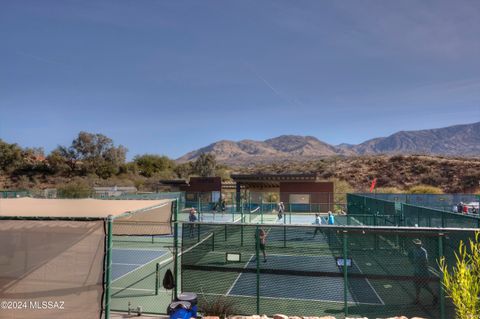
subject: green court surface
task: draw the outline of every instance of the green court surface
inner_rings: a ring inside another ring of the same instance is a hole
[[[159,237],[145,236],[128,236],[124,237],[115,237],[113,244],[112,257],[111,308],[115,311],[128,311],[129,303],[131,308],[136,308],[141,305],[143,313],[165,314],[168,306],[172,299],[172,291],[165,290],[161,285],[164,274],[169,269],[173,272],[174,265],[172,255],[173,250],[172,237],[166,236]]]
[[[273,315],[275,311],[288,315],[343,315],[346,300],[349,313],[365,316],[392,315],[400,313],[415,316],[436,317],[438,313],[438,306],[433,304],[433,296],[423,290],[420,296],[420,306],[415,304],[415,288],[412,275],[413,269],[407,255],[410,240],[393,235],[379,235],[363,234],[351,235],[348,239],[348,255],[353,264],[348,270],[348,279],[345,286],[342,267],[337,265],[335,258],[342,256],[342,235],[335,230],[324,229],[316,235],[313,227],[264,226],[267,233],[267,262],[263,262],[261,254],[258,266],[259,284],[257,293],[257,264],[255,256],[255,226],[228,226],[220,225],[207,230],[215,236],[184,255],[182,261],[182,286],[185,291],[197,292],[200,302],[222,297],[234,303],[237,313],[244,314],[257,313],[257,302],[261,314]],[[425,280],[434,292],[439,292],[439,282],[432,260],[431,277]],[[226,262],[226,253],[241,253],[241,262]],[[184,238],[184,247],[193,247],[198,240],[194,238]],[[431,248],[429,240],[425,239],[426,247]]]

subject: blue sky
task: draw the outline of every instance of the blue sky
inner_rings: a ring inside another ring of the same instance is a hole
[[[47,152],[59,145],[68,145],[80,130],[103,133],[129,149],[129,158],[137,154],[150,153],[164,154],[176,158],[189,151],[222,139],[265,139],[284,134],[312,135],[329,143],[359,143],[370,138],[389,135],[397,131],[440,127],[480,121],[480,1],[435,1],[431,0],[373,1],[352,0],[348,1],[91,1],[4,1],[0,5],[0,138],[26,146],[44,147]]]

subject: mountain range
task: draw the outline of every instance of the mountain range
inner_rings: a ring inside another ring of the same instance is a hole
[[[218,141],[207,146],[190,152],[177,159],[177,162],[185,162],[194,160],[203,153],[211,153],[215,155],[218,162],[231,165],[241,165],[257,163],[264,163],[287,160],[300,161],[329,156],[347,156],[385,154],[420,154],[471,157],[480,156],[480,122],[451,126],[442,128],[411,131],[400,131],[389,136],[371,139],[357,145],[347,144],[331,145],[311,136],[284,135],[262,141],[248,140],[235,141],[225,140]]]

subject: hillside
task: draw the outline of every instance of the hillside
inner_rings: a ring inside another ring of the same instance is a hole
[[[404,156],[398,155],[391,156],[387,155],[377,155],[373,156],[361,155],[363,156],[333,157],[304,162],[288,162],[252,165],[245,167],[238,167],[234,170],[239,173],[257,173],[261,174],[274,173],[318,173],[323,179],[333,179],[347,182],[354,190],[361,191],[367,190],[373,178],[378,178],[377,187],[392,187],[405,190],[413,186],[422,184],[439,187],[445,192],[474,192],[480,190],[480,159],[455,158],[432,156],[408,155]]]
[[[401,131],[386,137],[375,138],[356,145],[342,143],[336,146],[331,145],[311,136],[284,135],[263,141],[243,140],[238,142],[226,140],[219,141],[197,150],[192,151],[177,159],[179,163],[195,160],[202,153],[213,153],[219,162],[229,165],[248,165],[258,163],[280,162],[287,159],[291,161],[306,161],[323,157],[338,155],[353,156],[357,155],[398,154],[419,154],[432,155],[465,156],[469,157],[480,156],[480,122],[472,124],[457,125],[444,128],[414,131]]]

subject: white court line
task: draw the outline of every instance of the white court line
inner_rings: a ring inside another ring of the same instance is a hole
[[[273,297],[269,297],[263,296],[260,298],[279,300],[286,300],[301,301],[306,302],[304,301],[324,302],[335,303],[339,303],[343,304],[345,302],[343,301],[328,300],[318,299],[311,299],[293,298]],[[364,305],[375,305],[377,306],[381,304],[377,303],[366,303],[351,301],[347,301],[347,303],[355,305],[361,304]],[[252,298],[256,298],[256,296],[252,295],[228,295],[234,297]],[[208,293],[202,293],[203,295],[222,296],[228,296],[223,294]]]
[[[369,286],[373,291],[376,296],[382,305],[386,305],[385,304],[383,300],[378,294],[370,282],[367,278],[364,278]],[[227,292],[225,296],[238,296],[236,295],[231,295],[230,293],[238,281],[240,277],[243,273],[240,273],[232,285]],[[286,298],[279,298],[277,299],[299,300],[303,300],[324,301],[328,301],[326,300],[318,300],[308,299]],[[353,301],[352,303],[371,305],[378,305],[378,303],[371,303],[357,302]],[[242,269],[246,269],[248,265],[254,256],[252,255],[247,263]],[[268,256],[287,256],[289,257],[293,255],[291,255],[272,254]],[[358,265],[354,260],[352,260],[353,262],[362,274],[363,274],[363,272]],[[305,257],[317,259],[321,256],[301,256]],[[277,298],[271,297],[261,297],[264,298],[270,298],[275,299]],[[320,255],[322,256],[326,256],[330,257],[332,256],[326,255]],[[335,302],[341,302],[339,301],[332,301]],[[242,295],[237,295],[240,296]]]
[[[364,278],[367,283],[374,292],[377,297],[380,301],[382,305],[385,305],[384,301],[382,299],[372,285],[368,279],[369,278]],[[365,274],[363,272],[357,263],[352,259],[353,262],[359,270],[361,274]]]
[[[133,288],[117,287],[111,287],[111,289],[116,289],[124,291],[127,290],[138,291],[142,291],[153,292],[156,290],[148,289]]]
[[[243,273],[240,273],[235,280],[227,292],[226,295],[229,295],[231,291],[234,287],[239,279]],[[248,265],[254,256],[252,254],[248,261],[244,266],[243,269],[245,269],[249,266]]]
[[[167,251],[169,250],[159,249],[161,250],[157,249],[142,248],[135,247],[131,248],[112,248],[112,250],[117,250],[134,251],[153,251],[160,252]]]
[[[112,265],[116,265],[127,266],[141,266],[144,264],[138,264],[122,263],[112,263]]]
[[[137,267],[134,269],[113,280],[112,279],[112,283],[119,280],[120,279],[128,275],[133,272],[134,272],[138,269],[150,263],[155,260],[160,258],[164,256],[166,254],[161,254],[163,255],[157,256],[149,261],[143,264],[142,263],[140,267]]]

